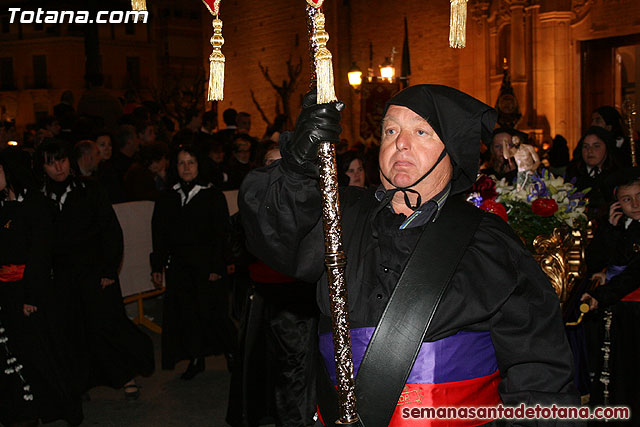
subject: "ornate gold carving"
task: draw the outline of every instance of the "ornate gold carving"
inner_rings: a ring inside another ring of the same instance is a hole
[[[594,0],[571,0],[571,9],[575,14],[574,23],[582,20],[589,12],[594,3]]]
[[[473,1],[469,3],[470,15],[475,22],[479,24],[483,23],[488,18],[490,2],[487,0],[476,0],[478,1]]]
[[[559,298],[561,303],[565,303],[570,295],[576,281],[584,276],[586,267],[584,261],[584,251],[587,240],[581,231],[563,227],[556,228],[550,236],[543,235],[536,237],[533,243],[535,252],[534,257],[551,282]]]

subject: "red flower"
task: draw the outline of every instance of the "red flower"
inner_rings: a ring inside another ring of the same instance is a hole
[[[508,222],[507,212],[504,206],[500,203],[493,200],[486,200],[480,205],[480,209],[493,213],[499,216],[506,222]]]
[[[533,213],[539,216],[544,217],[549,217],[553,215],[558,209],[558,205],[555,200],[547,198],[538,198],[533,202],[531,206]]]
[[[486,175],[481,175],[476,181],[472,187],[471,192],[475,192],[479,193],[483,200],[494,200],[497,196],[496,188],[496,184],[494,180],[490,177]]]

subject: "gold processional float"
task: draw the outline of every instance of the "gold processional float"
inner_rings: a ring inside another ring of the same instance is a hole
[[[335,149],[331,143],[323,142],[319,148],[321,190],[323,198],[323,224],[325,239],[325,263],[327,267],[331,302],[333,333],[337,380],[338,401],[340,418],[338,424],[358,424],[358,417],[356,407],[352,356],[349,329],[347,292],[344,275],[346,264],[346,258],[342,246]],[[566,227],[556,228],[550,236],[540,235],[533,241],[534,257],[550,281],[563,305],[568,301],[577,283],[583,279],[586,271],[584,251],[591,237],[591,226],[584,232]],[[311,86],[317,88],[318,103],[336,102],[331,55],[326,46],[329,37],[325,29],[325,19],[322,9],[323,0],[306,0],[311,55],[313,59]],[[211,39],[213,51],[210,57],[210,74],[207,101],[218,101],[223,99],[225,57],[220,50],[225,41],[222,36],[222,22],[219,18],[220,0],[202,0],[212,15],[214,33]],[[449,43],[451,48],[465,48],[466,41],[467,0],[450,0],[450,26]],[[632,165],[637,167],[636,150],[633,133],[633,121],[636,113],[634,103],[627,97],[624,107],[631,146]],[[146,0],[132,0],[132,10],[146,10]],[[579,324],[589,308],[587,304],[580,304],[581,314],[577,321],[568,323],[568,326]],[[605,315],[605,325],[611,323],[611,313]],[[608,377],[599,379],[607,385]],[[606,360],[608,352],[603,348]]]

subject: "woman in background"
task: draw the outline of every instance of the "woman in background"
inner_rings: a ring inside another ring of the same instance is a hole
[[[97,385],[106,385],[115,388],[124,388],[127,399],[138,399],[139,391],[133,377],[139,375],[150,376],[154,369],[153,347],[150,338],[136,327],[127,317],[124,309],[118,277],[118,273],[123,251],[123,239],[121,227],[107,196],[100,186],[89,180],[80,179],[70,174],[69,159],[69,150],[65,143],[57,140],[49,140],[40,145],[36,152],[35,165],[37,170],[42,172],[44,184],[41,190],[49,201],[54,223],[53,267],[58,304],[65,309],[67,330],[77,356],[78,379],[83,392]]]
[[[364,162],[357,152],[353,151],[348,151],[338,157],[338,170],[339,184],[342,186],[347,186],[366,187],[366,177],[364,167]]]
[[[79,390],[73,391],[68,365],[58,341],[53,338],[54,331],[61,326],[52,321],[51,310],[56,308],[52,300],[50,277],[53,227],[46,199],[34,188],[29,155],[17,149],[7,148],[0,155],[0,326],[0,397],[0,423],[7,426],[38,426],[38,421],[47,422],[62,419],[73,425],[78,425],[82,420],[82,410]]]
[[[517,174],[517,166],[513,158],[507,159],[504,158],[504,146],[512,143],[512,138],[518,131],[508,128],[499,128],[494,130],[491,142],[489,146],[489,161],[485,168],[481,168],[480,173],[487,175],[492,175],[499,179],[505,178],[509,182],[513,182]]]
[[[589,202],[587,209],[588,218],[606,222],[608,213],[606,190],[604,186],[605,181],[619,166],[618,160],[615,154],[615,141],[612,133],[601,127],[591,126],[585,133],[579,142],[576,149],[580,154],[575,157],[567,168],[566,180],[575,180],[576,187],[580,190],[590,189],[587,195]]]
[[[166,291],[164,299],[162,334],[162,369],[173,369],[178,361],[189,360],[189,365],[180,378],[188,381],[205,369],[205,356],[224,353],[228,360],[235,351],[236,330],[228,315],[228,290],[226,277],[225,243],[229,229],[229,213],[224,195],[210,183],[204,170],[205,162],[201,161],[199,153],[194,147],[180,145],[172,157],[170,171],[175,177],[175,185],[161,196],[156,203],[152,219],[153,251],[151,258],[153,282],[160,287],[163,282],[163,274],[166,274]]]

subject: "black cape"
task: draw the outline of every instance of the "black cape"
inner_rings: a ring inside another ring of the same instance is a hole
[[[433,341],[453,335],[460,331],[490,331],[502,380],[498,389],[504,404],[531,403],[578,404],[578,399],[573,387],[572,358],[563,327],[558,299],[544,274],[512,230],[498,216],[486,214],[465,253],[433,320],[424,341]],[[285,172],[281,163],[249,173],[242,186],[239,201],[249,249],[274,269],[305,281],[318,282],[317,299],[321,313],[320,329],[328,330],[330,312],[326,274],[323,262],[324,249],[321,219],[321,196],[316,182],[303,176]],[[404,264],[413,247],[403,247],[403,243],[417,238],[415,229],[398,230],[400,215],[393,214],[386,208],[374,217],[378,202],[373,192],[347,187],[341,193],[343,239],[347,258],[346,281],[348,289],[351,328],[376,326]],[[395,250],[386,250],[389,241],[396,241]],[[373,228],[386,234],[376,236]]]

